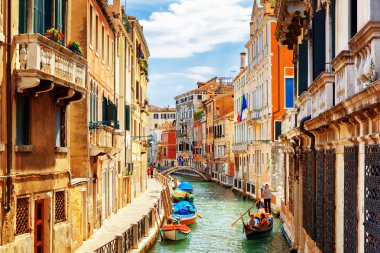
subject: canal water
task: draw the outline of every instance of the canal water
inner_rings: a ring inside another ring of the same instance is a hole
[[[265,238],[248,241],[242,231],[242,223],[240,220],[233,228],[229,225],[243,212],[253,205],[253,200],[248,200],[244,201],[241,196],[230,189],[212,182],[204,182],[194,178],[178,176],[179,182],[188,181],[194,186],[194,203],[199,213],[203,218],[198,218],[196,223],[190,226],[192,231],[191,237],[185,240],[176,242],[168,241],[162,241],[159,237],[150,251],[150,253],[170,253],[174,252],[189,253],[238,253],[242,252],[259,253],[276,253],[289,252],[289,248],[280,230],[282,224],[280,218],[275,218],[275,223],[272,233]],[[245,221],[249,218],[246,214]]]

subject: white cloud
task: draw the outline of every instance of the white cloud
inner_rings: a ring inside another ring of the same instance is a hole
[[[243,42],[248,38],[251,7],[243,7],[244,0],[180,0],[176,3],[170,4],[168,11],[152,13],[149,20],[142,20],[141,23],[144,27],[144,32],[150,48],[151,57],[158,58],[184,58],[199,53],[207,52],[213,50],[217,45],[226,43]]]

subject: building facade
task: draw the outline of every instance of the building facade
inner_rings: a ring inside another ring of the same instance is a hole
[[[133,167],[131,132],[132,86],[133,73],[139,73],[138,77],[143,86],[142,91],[147,95],[147,62],[149,54],[145,43],[142,50],[145,55],[137,66],[132,63],[138,49],[136,41],[143,41],[143,35],[135,19],[126,15],[120,1],[114,0],[112,7],[103,1],[94,0],[84,1],[58,0],[19,0],[8,6],[5,1],[0,1],[0,44],[3,68],[0,75],[5,85],[1,85],[0,154],[0,189],[2,206],[0,210],[1,222],[0,252],[73,252],[101,226],[106,218],[131,201],[134,192],[142,192],[146,186],[146,174]],[[141,125],[147,130],[147,118],[143,116]],[[140,35],[133,34],[133,27],[140,30]],[[140,155],[142,165],[147,156]],[[81,51],[72,42],[79,42]],[[148,113],[142,105],[143,114]],[[53,36],[56,31],[60,36]],[[137,152],[143,153],[141,148]]]
[[[276,5],[277,23],[276,36],[280,43],[293,50],[295,67],[295,110],[289,110],[284,117],[282,124],[282,139],[286,147],[286,192],[282,215],[285,221],[285,230],[292,243],[303,252],[378,252],[380,223],[377,217],[380,209],[379,194],[379,184],[378,167],[380,145],[379,132],[379,101],[380,41],[377,35],[380,26],[379,1],[295,1],[281,0]]]
[[[87,179],[73,178],[71,164],[76,158],[78,154],[74,147],[76,141],[72,129],[73,107],[86,97],[86,76],[87,62],[84,58],[67,49],[65,45],[72,39],[79,39],[72,35],[71,22],[73,1],[48,1],[44,4],[40,1],[12,1],[12,5],[8,5],[9,1],[1,1],[0,32],[2,62],[1,81],[1,132],[0,136],[1,196],[0,222],[1,232],[0,251],[5,252],[59,252],[71,252],[82,239],[85,221],[75,214],[86,206]],[[47,38],[46,30],[52,27],[60,27],[61,36]],[[53,4],[55,9],[47,11]],[[73,206],[74,201],[77,205]]]
[[[149,136],[150,144],[148,155],[148,163],[158,165],[158,163],[162,164],[157,158],[157,154],[159,142],[161,139],[161,132],[158,128],[169,123],[173,123],[176,118],[176,109],[167,107],[161,108],[150,104],[149,109],[150,116],[149,114],[148,128],[151,136],[150,138]]]
[[[272,199],[275,211],[280,211],[284,182],[284,165],[283,146],[280,140],[282,118],[288,108],[292,109],[294,105],[294,100],[292,52],[287,47],[279,45],[274,35],[276,27],[276,18],[274,12],[275,4],[269,1],[262,1],[260,6],[255,0],[253,7],[250,25],[250,38],[246,45],[248,52],[248,63],[246,75],[246,83],[241,84],[237,90],[238,94],[235,99],[237,103],[237,139],[242,139],[247,145],[239,148],[245,148],[245,154],[237,159],[239,171],[245,172],[241,177],[243,194],[247,191],[254,196],[261,196],[261,187],[266,183],[278,191]],[[247,103],[244,110],[243,103]]]
[[[184,159],[185,164],[193,166],[194,158],[194,146],[197,145],[195,137],[194,124],[194,113],[200,109],[204,108],[203,102],[212,97],[232,90],[228,78],[219,78],[215,77],[205,82],[197,82],[197,88],[182,94],[175,97],[177,117],[176,124],[177,132],[176,136],[177,150],[177,158],[181,155]],[[205,148],[207,149],[207,143]]]
[[[157,158],[157,162],[161,165],[160,167],[166,168],[170,168],[175,166],[177,164],[176,159],[176,131],[175,122],[170,123],[169,121],[168,123],[164,124],[159,127],[161,130],[161,140],[158,144]]]

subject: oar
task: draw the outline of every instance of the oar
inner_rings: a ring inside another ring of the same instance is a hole
[[[231,227],[235,225],[241,218],[242,220],[242,218],[249,210],[253,208],[256,204],[253,205],[242,214],[241,215],[241,216],[232,223],[230,225]]]
[[[203,218],[199,213],[195,213],[197,214],[197,217],[202,218]]]

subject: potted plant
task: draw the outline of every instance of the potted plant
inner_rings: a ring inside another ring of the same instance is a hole
[[[54,41],[59,43],[64,37],[64,34],[61,33],[60,28],[51,27],[51,28],[47,30],[45,36],[50,39]]]
[[[82,50],[80,46],[79,42],[75,41],[70,41],[67,46],[67,48],[76,54],[79,54],[77,55],[82,56],[83,54]]]

